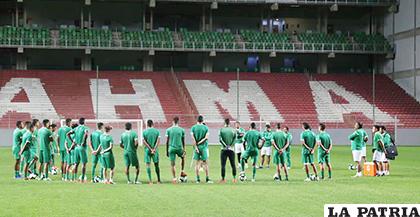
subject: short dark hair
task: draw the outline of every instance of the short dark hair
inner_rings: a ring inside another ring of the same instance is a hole
[[[28,128],[29,128],[32,123],[30,122],[32,121],[25,121],[25,127]]]
[[[28,125],[28,129],[32,129],[36,126],[35,125],[31,123]]]
[[[311,129],[310,125],[306,122],[303,122],[302,125],[305,130]]]
[[[358,126],[358,130],[359,129],[363,128],[363,123],[361,122],[357,122]]]
[[[283,127],[288,130],[289,130],[289,127],[287,126]]]
[[[250,125],[251,128],[254,129],[256,128],[256,126],[255,122],[252,122]]]
[[[179,118],[180,117],[176,116],[173,118],[173,122],[176,124],[180,123],[179,122]]]
[[[154,123],[153,124],[153,120],[149,119],[147,122],[147,126],[150,127],[152,127]]]
[[[74,129],[79,126],[77,123],[73,123],[75,124],[72,124],[71,128]]]
[[[97,123],[97,128],[100,129],[102,129],[104,125],[104,123],[100,122]]]
[[[385,130],[386,130],[386,127],[385,126],[381,126],[382,129]]]
[[[110,132],[108,131],[112,130],[112,126],[106,126],[105,129],[106,132]]]
[[[68,124],[72,122],[72,119],[68,118],[65,120],[66,125],[67,124]]]
[[[265,128],[271,128],[271,125],[269,124],[264,125],[267,127]]]
[[[202,123],[204,120],[203,116],[201,115],[200,114],[197,118],[197,122]]]
[[[22,124],[22,121],[17,121],[16,123],[16,127],[20,128]]]
[[[128,123],[125,123],[125,129],[127,130],[131,130],[132,128],[132,124],[130,122],[126,122]]]
[[[374,125],[373,127],[377,130],[379,131],[381,127],[378,125]]]
[[[230,124],[230,119],[228,118],[227,117],[224,121],[225,124],[228,125]]]
[[[46,126],[50,121],[48,119],[44,119],[43,122],[43,126]]]
[[[56,128],[58,126],[55,124],[51,124],[50,127],[52,129]]]
[[[323,123],[320,123],[319,125],[321,130],[324,131],[326,127],[327,126]]]
[[[85,117],[84,119],[83,117],[79,119],[79,123],[80,125],[84,125],[85,123]]]
[[[279,123],[276,124],[277,129],[281,129],[281,124]]]
[[[37,119],[33,119],[32,122],[32,123],[34,126],[40,121]]]

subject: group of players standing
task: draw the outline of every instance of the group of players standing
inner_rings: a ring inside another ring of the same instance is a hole
[[[88,147],[90,148],[92,165],[91,181],[113,184],[113,179],[115,164],[114,154],[112,150],[115,144],[111,133],[112,127],[97,122],[97,129],[89,135],[89,129],[85,124],[85,118],[80,118],[77,125],[70,119],[65,119],[65,125],[59,128],[56,134],[57,126],[48,120],[43,120],[42,127],[37,119],[24,123],[18,121],[13,136],[13,153],[15,160],[15,178],[21,178],[22,171],[24,180],[38,177],[39,180],[51,180],[48,176],[49,170],[54,158],[54,144],[58,144],[61,161],[62,181],[73,181],[77,180],[79,164],[83,172],[78,179],[81,182],[87,182],[86,167],[88,160]],[[287,126],[282,128],[280,123],[276,124],[276,128],[273,132],[269,123],[264,132],[258,132],[255,123],[251,123],[248,132],[244,130],[237,121],[232,128],[229,119],[225,119],[224,126],[219,132],[221,172],[221,183],[226,183],[226,162],[230,161],[233,179],[233,183],[237,181],[237,175],[235,157],[238,157],[239,181],[247,180],[245,173],[248,159],[252,158],[252,181],[255,181],[257,168],[263,168],[264,162],[270,165],[271,157],[276,166],[275,181],[288,181],[288,171],[291,166],[291,156],[290,147],[292,136]],[[314,181],[319,180],[317,168],[314,162],[314,152],[318,151],[318,161],[321,172],[321,179],[324,179],[325,165],[328,170],[328,179],[332,178],[331,154],[332,146],[331,136],[325,131],[325,124],[319,124],[319,135],[314,133],[308,123],[302,123],[303,132],[300,137],[302,148],[301,154],[306,174],[306,181]],[[172,179],[173,183],[186,182],[185,163],[186,150],[185,139],[185,130],[179,126],[179,117],[174,117],[172,126],[166,130],[166,155],[170,160]],[[203,116],[198,116],[197,123],[191,129],[191,134],[193,150],[193,157],[195,163],[196,182],[201,183],[200,170],[204,169],[206,177],[205,182],[210,184],[208,160],[209,154],[208,146],[209,128],[205,125]],[[127,183],[139,184],[140,169],[137,155],[138,139],[137,133],[133,131],[131,123],[126,123],[119,144],[124,149],[123,154]],[[143,132],[144,158],[149,183],[152,184],[151,169],[151,164],[153,161],[157,178],[157,183],[161,183],[159,161],[160,132],[155,128],[152,120],[147,120],[147,129]],[[374,126],[374,160],[378,170],[378,175],[389,175],[389,165],[385,156],[386,148],[391,142],[391,138],[383,126]],[[366,155],[366,143],[368,138],[361,123],[356,123],[354,132],[350,136],[353,158],[357,165],[357,173],[355,177],[361,176],[361,163]],[[181,160],[181,173],[178,179],[175,166],[177,155]],[[135,179],[131,182],[129,170],[132,165],[136,170]],[[95,176],[96,166],[100,166],[99,175]],[[257,166],[258,156],[261,156],[261,164]],[[35,167],[39,161],[39,168]],[[313,174],[309,174],[312,167]],[[281,175],[283,169],[284,180]]]

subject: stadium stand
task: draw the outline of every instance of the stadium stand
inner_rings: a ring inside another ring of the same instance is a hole
[[[303,120],[315,125],[321,120],[330,123],[331,128],[350,128],[356,119],[370,125],[373,121],[368,118],[372,108],[372,84],[368,74],[339,74],[313,75],[312,79],[303,74],[276,74],[240,73],[241,117],[254,121],[282,121],[290,127],[298,128]],[[181,115],[196,113],[206,115],[208,120],[217,120],[227,117],[236,117],[236,73],[204,73],[182,72],[175,74],[167,72],[130,72],[115,71],[111,72],[101,72],[101,88],[109,86],[109,93],[101,90],[102,97],[116,98],[121,101],[100,101],[115,107],[115,118],[142,118],[142,114],[147,114],[147,110],[154,110],[155,119],[160,120],[160,126],[168,126],[173,115],[180,115],[186,124],[194,123],[193,118]],[[12,123],[19,118],[27,117],[29,112],[36,116],[49,116],[56,113],[60,118],[67,117],[75,118],[81,116],[94,119],[95,101],[95,72],[67,71],[3,71],[0,81],[1,102],[3,106],[1,112],[2,117],[1,126]],[[377,121],[391,124],[397,117],[399,126],[407,128],[420,126],[418,119],[411,118],[412,115],[420,116],[420,105],[401,88],[385,75],[378,75],[375,81],[379,84],[376,90]],[[29,98],[36,103],[36,107],[24,107]],[[159,117],[158,108],[162,108],[164,117]],[[136,83],[135,79],[145,79],[146,83]],[[102,116],[111,118],[103,111]],[[323,102],[323,107],[318,106],[318,102]],[[140,99],[132,99],[134,95]],[[182,84],[176,84],[178,79]]]
[[[235,38],[233,34],[228,32],[191,32],[185,29],[181,29],[180,31],[185,45],[183,46],[186,48],[206,48],[213,49],[211,48],[222,49],[232,49],[234,48],[234,44]]]
[[[168,29],[163,30],[165,31],[138,31],[140,32],[126,31],[122,32],[121,36],[122,44],[123,47],[134,47],[157,48],[172,48],[174,47],[172,34]]]
[[[86,29],[66,28],[60,28],[59,35],[60,46],[79,46],[102,47],[113,47],[112,38],[112,32],[108,30],[96,29]]]
[[[42,28],[26,28],[18,27],[4,26],[0,26],[0,44],[6,45],[10,44],[11,45],[50,45],[51,43],[50,33],[48,29]]]

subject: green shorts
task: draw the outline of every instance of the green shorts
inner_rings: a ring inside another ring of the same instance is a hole
[[[86,148],[82,146],[78,146],[75,148],[74,163],[76,164],[83,163],[81,164],[86,164],[88,162],[88,158]]]
[[[72,150],[68,153],[66,153],[66,161],[67,165],[70,165],[74,163],[74,154],[75,150]]]
[[[24,158],[24,162],[28,164],[32,161],[32,155],[30,150],[25,150],[24,152],[23,150],[22,157]]]
[[[21,157],[19,154],[20,150],[20,146],[13,146],[12,151],[13,156],[15,160],[20,160],[20,156]]]
[[[305,164],[310,164],[314,163],[314,155],[309,153],[310,154],[302,153],[302,163]]]
[[[126,167],[132,166],[134,167],[138,167],[139,165],[138,157],[136,152],[132,152],[124,151],[123,158],[124,158],[124,162]]]
[[[31,150],[30,148],[30,153],[31,155],[30,156],[31,160],[35,158],[39,159],[37,158],[40,158],[38,156],[37,149],[36,148],[32,148]]]
[[[197,152],[194,148],[193,152],[193,159],[196,160],[206,161],[208,158],[208,147],[206,146],[202,147],[199,147],[198,150],[198,154]]]
[[[247,160],[251,157],[253,161],[253,163],[256,163],[257,162],[258,154],[259,153],[257,149],[253,150],[248,150],[250,149],[246,150],[242,153],[242,154],[241,158]]]
[[[67,153],[64,149],[64,151],[60,150],[60,154],[61,162],[65,162],[66,161],[66,157]]]
[[[157,149],[155,153],[155,154],[152,155],[150,152],[151,151],[147,148],[146,147],[144,154],[144,161],[146,164],[150,164],[153,159],[153,163],[158,163],[159,161],[159,153]]]
[[[331,161],[330,153],[326,154],[328,153],[322,152],[318,152],[318,163],[322,164],[323,163],[330,163]]]
[[[46,163],[50,163],[51,161],[51,150],[47,150],[48,149],[44,150],[40,150],[39,157],[39,161],[41,164]]]
[[[278,154],[280,153],[276,150],[274,150],[273,158],[273,162],[274,164],[279,165],[279,164],[284,165],[285,163],[286,156],[286,152],[282,152],[282,154]]]
[[[169,148],[169,155],[170,161],[174,161],[176,160],[176,156],[180,157],[181,159],[183,155],[183,150],[181,149]]]
[[[115,165],[115,161],[114,156],[112,152],[106,152],[108,153],[104,153],[102,156],[103,167],[106,169],[114,169]]]
[[[92,154],[91,160],[92,158],[92,164],[96,164],[100,163],[101,165],[103,164],[102,160],[102,156],[99,152],[95,155]]]

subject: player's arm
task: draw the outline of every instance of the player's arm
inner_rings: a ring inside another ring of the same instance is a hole
[[[321,140],[317,140],[316,144],[318,144],[324,151],[328,151],[327,150],[323,144],[322,144]]]
[[[282,151],[286,150],[289,146],[290,144],[290,142],[287,138],[286,140],[286,144],[283,148]]]
[[[152,151],[152,149],[150,145],[146,140],[147,139],[143,138],[143,144],[150,150],[148,151]]]
[[[109,147],[101,151],[101,155],[102,154],[109,151],[113,148],[113,142],[110,142],[110,143]]]
[[[195,139],[194,134],[195,133],[191,132],[192,144],[193,147],[196,152],[199,152],[197,145],[197,141]]]
[[[219,141],[225,149],[227,146],[226,142],[224,141],[222,136],[221,135],[220,130],[219,133]]]
[[[358,136],[358,132],[357,131],[353,132],[351,135],[350,134],[348,138],[349,140],[353,140]]]
[[[66,135],[67,137],[71,142],[72,143],[68,150],[72,150],[73,149],[75,145],[75,141],[71,138],[71,135],[75,133],[72,129],[71,131],[69,131]]]
[[[23,152],[27,146],[27,145],[29,142],[30,141],[26,141],[21,147],[21,149],[19,153],[19,155],[22,155]]]
[[[383,151],[384,149],[384,153],[387,154],[387,152],[385,148],[384,144],[382,140],[379,140],[378,142],[382,148]]]
[[[93,139],[91,135],[90,139],[90,143],[89,141],[88,145],[92,153],[94,152],[93,145],[92,146],[93,140],[92,142]]]
[[[306,149],[311,150],[312,150],[306,143],[304,139],[301,139],[302,144]]]
[[[331,149],[332,151],[333,142],[332,144],[332,140],[330,137],[330,146],[328,150],[327,149],[327,153],[330,153]]]
[[[183,157],[185,157],[186,153],[185,137],[186,136],[182,136],[182,141],[183,153]]]
[[[169,157],[169,137],[167,133],[166,138],[167,138],[166,143],[166,156]]]
[[[273,139],[271,142],[271,143],[278,152],[280,152],[280,149],[274,141]]]
[[[153,153],[155,153],[159,146],[160,142],[160,136],[158,136],[156,140],[154,148],[152,150]]]
[[[61,152],[61,151],[65,151],[63,150],[61,150],[60,147],[60,136],[58,136],[57,139],[58,150]],[[59,129],[57,134],[60,135],[61,135],[60,132],[61,129]]]
[[[197,145],[201,145],[203,143],[208,139],[209,135],[209,133],[207,132],[204,138],[200,140],[197,144]]]
[[[83,144],[87,143],[88,135],[88,130],[85,130],[84,136],[83,139],[83,143],[81,144]]]

